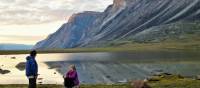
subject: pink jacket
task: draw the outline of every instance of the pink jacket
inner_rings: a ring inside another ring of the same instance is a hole
[[[79,85],[79,81],[77,72],[73,70],[71,70],[67,72],[66,77],[68,77],[74,79],[74,83],[76,87],[77,86]]]

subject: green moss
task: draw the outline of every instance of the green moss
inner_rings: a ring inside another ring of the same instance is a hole
[[[183,78],[182,76],[178,75],[171,75],[167,76],[165,75],[163,76],[162,74],[163,77],[160,76],[160,77],[159,81],[155,81],[151,82],[150,80],[149,85],[153,88],[199,88],[200,84],[200,81],[199,80],[195,80],[190,78]]]

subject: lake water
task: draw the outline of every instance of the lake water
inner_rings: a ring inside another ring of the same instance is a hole
[[[75,64],[77,68],[78,73],[81,83],[110,83],[125,82],[131,80],[143,79],[152,75],[159,72],[165,72],[175,74],[179,74],[190,77],[195,76],[200,74],[200,53],[166,52],[143,52],[129,53],[125,52],[111,53],[101,52],[103,53],[65,53],[43,54],[38,54],[36,59],[37,59],[39,67],[39,78],[38,83],[45,84],[62,84],[63,80],[62,75],[67,71],[69,64]],[[0,84],[27,84],[28,82],[23,69],[16,68],[16,65],[27,60],[24,58],[28,55],[0,55],[0,68],[4,70],[9,70],[12,72],[5,74],[0,74]]]

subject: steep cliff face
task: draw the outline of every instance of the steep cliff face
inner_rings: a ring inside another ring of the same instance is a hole
[[[62,27],[54,34],[45,40],[41,42],[36,45],[36,48],[46,48],[46,46],[48,46],[47,48],[57,48],[57,47],[61,48],[80,47],[84,47],[92,43],[97,43],[103,41],[115,41],[127,39],[134,39],[135,35],[152,27],[157,26],[163,25],[180,21],[186,21],[188,22],[196,20],[200,20],[200,0],[114,0],[112,5],[108,6],[108,7],[104,12],[96,14],[96,12],[94,17],[93,15],[93,20],[89,20],[91,21],[83,27],[78,27],[78,29],[74,29],[74,24],[70,23],[73,22],[74,21],[70,19],[69,23],[65,24],[63,29],[63,27]],[[64,29],[69,29],[65,31],[62,31],[62,33],[56,33]],[[78,31],[70,32],[73,30],[85,30],[83,31]],[[80,24],[83,23],[82,20],[79,20]],[[75,14],[74,18],[78,17]],[[74,37],[78,37],[79,38],[74,38]],[[65,42],[61,41],[65,40]],[[48,45],[46,44],[50,44],[50,46]],[[69,27],[70,24],[72,25]]]
[[[91,43],[99,41],[105,41],[127,39],[132,39],[132,36],[144,30],[152,27],[171,23],[179,21],[190,21],[199,20],[200,18],[200,1],[198,0],[122,0],[126,2],[123,6],[119,6],[122,7],[117,9],[119,10],[115,12],[117,13],[112,13],[116,3],[108,8],[103,14],[104,14],[102,18],[99,19],[106,18],[100,23],[95,24],[100,26],[98,26],[92,27],[93,31],[88,32],[89,34],[93,34],[92,37],[88,38],[87,42],[83,42],[83,46],[88,45],[86,44]],[[112,14],[112,16],[109,15]]]
[[[63,24],[56,32],[50,35],[44,40],[41,41],[36,44],[34,48],[44,49],[45,48],[69,48],[75,46],[79,41],[80,40],[85,36],[86,30],[95,20],[96,18],[100,13],[96,12],[82,12],[84,13],[80,13],[72,15],[69,19],[67,23]]]

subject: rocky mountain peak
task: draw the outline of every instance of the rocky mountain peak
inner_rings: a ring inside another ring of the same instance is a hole
[[[163,25],[177,22],[182,21],[189,21],[200,20],[200,5],[199,7],[200,0],[114,0],[112,5],[109,6],[105,11],[101,13],[88,11],[80,13],[75,14],[70,17],[68,22],[52,35],[46,39],[38,43],[35,47],[43,49],[48,48],[62,48],[85,47],[95,47],[108,44],[101,44],[110,41],[119,41],[129,39],[127,40],[133,39],[135,40],[134,36],[135,36],[139,33],[144,31],[146,33],[146,30],[155,26],[159,26]],[[149,39],[147,35],[145,38]],[[143,38],[142,34],[139,38],[141,37]],[[148,31],[147,32],[153,33]]]
[[[118,8],[124,6],[126,4],[126,0],[114,0],[113,2],[114,8]]]
[[[80,19],[90,16],[99,15],[99,12],[86,11],[81,13],[76,13],[69,17],[71,18],[68,19],[68,23],[74,22],[77,18],[77,20]]]
[[[73,21],[77,15],[78,14],[74,14],[70,16],[68,20],[69,23],[73,22]]]

